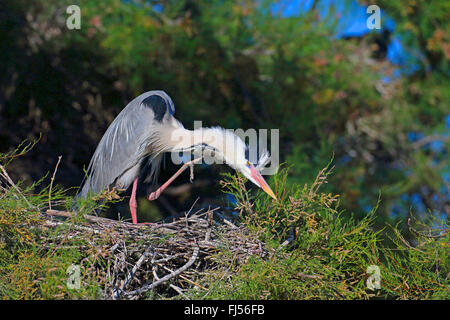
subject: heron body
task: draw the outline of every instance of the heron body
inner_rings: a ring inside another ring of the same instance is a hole
[[[212,152],[215,158],[242,172],[250,180],[262,188],[275,199],[275,195],[256,169],[266,163],[259,163],[256,168],[245,158],[247,147],[243,141],[232,132],[219,127],[188,130],[174,117],[175,109],[173,101],[164,91],[156,90],[146,92],[132,100],[119,114],[109,126],[98,145],[88,166],[87,175],[80,192],[80,196],[85,198],[90,194],[95,194],[112,187],[126,189],[133,183],[132,194],[130,200],[130,208],[132,215],[133,223],[137,223],[136,212],[136,190],[140,176],[146,182],[155,181],[158,175],[163,154],[167,152],[176,152],[206,150]],[[155,192],[149,196],[149,200],[154,200],[187,166],[185,165],[167,182]],[[193,166],[195,160],[187,164]],[[262,162],[267,162],[267,155]],[[142,172],[146,172],[146,176],[142,176]]]

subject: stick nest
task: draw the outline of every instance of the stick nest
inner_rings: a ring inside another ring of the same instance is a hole
[[[82,219],[73,216],[67,211],[47,210],[44,223],[46,228],[52,229],[65,225],[64,231],[53,241],[52,246],[60,247],[71,245],[79,240],[79,249],[85,258],[81,261],[83,277],[86,272],[104,279],[103,299],[135,299],[154,298],[189,299],[189,294],[193,289],[200,290],[203,297],[208,295],[209,289],[198,283],[205,274],[219,268],[217,261],[220,253],[226,252],[230,258],[230,266],[245,263],[250,256],[255,255],[264,257],[269,253],[263,243],[250,234],[244,226],[238,227],[226,219],[217,209],[201,210],[193,214],[187,213],[169,223],[157,223],[146,225],[134,225],[130,223],[92,216],[87,216]],[[230,269],[222,272],[223,276],[231,276]],[[60,217],[67,217],[69,221],[62,221]]]

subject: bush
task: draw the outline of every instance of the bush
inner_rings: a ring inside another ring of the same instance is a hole
[[[376,209],[359,221],[347,216],[339,207],[338,195],[319,192],[319,188],[325,183],[330,171],[328,167],[320,171],[313,184],[288,189],[286,182],[288,170],[283,168],[272,180],[279,201],[274,201],[261,192],[253,198],[245,188],[244,179],[239,176],[227,175],[222,185],[238,200],[237,209],[241,210],[241,223],[245,225],[257,236],[273,249],[272,253],[267,257],[252,256],[247,263],[240,265],[233,264],[233,252],[223,253],[217,261],[222,262],[223,268],[211,273],[207,281],[211,281],[215,278],[222,279],[214,284],[214,288],[208,298],[233,299],[363,299],[380,298],[403,299],[445,299],[449,297],[448,288],[448,231],[441,226],[441,234],[432,236],[417,232],[416,237],[417,244],[414,248],[404,238],[397,228],[391,227],[394,235],[390,247],[384,244],[387,235],[386,230],[374,231],[373,224],[376,213]],[[367,280],[373,275],[368,267],[373,265],[381,272],[381,289],[373,291],[367,287]],[[421,228],[430,229],[426,224]]]

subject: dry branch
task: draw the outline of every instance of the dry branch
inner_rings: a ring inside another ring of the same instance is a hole
[[[62,157],[61,154],[58,158],[57,165],[56,163],[55,169],[51,178],[51,180],[49,188],[49,198],[48,202],[49,204],[49,209],[52,209],[51,202],[51,195],[53,183],[55,178],[58,167]]]
[[[186,270],[194,263],[197,258],[199,252],[199,248],[197,247],[196,247],[192,256],[187,263],[178,269],[163,277],[150,284],[147,284],[140,288],[136,290],[129,292],[125,292],[125,295],[138,295],[148,291],[176,276],[180,274]]]
[[[31,203],[30,203],[13,181],[9,176],[5,168],[0,164],[0,177],[3,177],[16,191],[18,193],[22,196],[26,203],[31,207],[32,207]]]

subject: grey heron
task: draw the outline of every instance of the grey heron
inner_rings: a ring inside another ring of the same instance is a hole
[[[137,211],[136,193],[139,179],[144,179],[144,182],[154,181],[158,176],[163,153],[168,152],[203,152],[210,152],[216,160],[220,160],[241,173],[273,198],[277,198],[260,173],[260,171],[269,160],[267,153],[262,156],[256,164],[251,163],[246,155],[248,148],[244,141],[232,132],[219,127],[203,128],[188,130],[174,117],[175,109],[173,101],[164,91],[155,90],[143,93],[131,101],[112,122],[101,139],[93,155],[86,172],[86,177],[81,189],[79,196],[86,197],[90,194],[95,194],[112,187],[127,189],[132,183],[132,189],[129,204],[133,224],[137,224]],[[203,155],[195,159],[185,163],[172,177],[159,188],[148,196],[148,200],[155,200],[174,179],[190,166],[191,172],[191,181],[193,177],[193,165],[201,160]],[[141,170],[145,167],[149,168],[148,173],[144,177]]]

